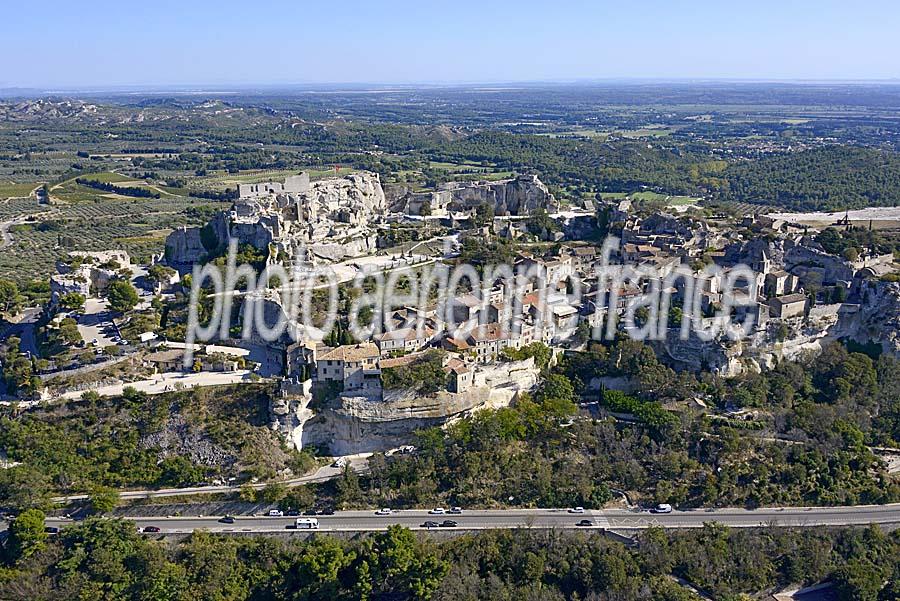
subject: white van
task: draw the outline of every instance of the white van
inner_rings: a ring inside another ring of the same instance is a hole
[[[319,529],[319,523],[316,518],[297,518],[295,521],[295,529]]]

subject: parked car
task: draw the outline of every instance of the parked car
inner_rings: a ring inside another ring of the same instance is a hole
[[[572,514],[582,514],[586,511],[583,507],[579,506],[568,509],[570,510],[567,511]]]
[[[438,522],[432,521],[425,521],[421,526],[421,527],[426,528],[435,528],[439,527],[439,526]]]
[[[235,521],[234,517],[227,515],[222,517],[219,521],[221,523],[229,524],[233,524]]]
[[[582,527],[589,527],[593,526],[593,522],[592,521],[587,519],[584,519],[580,521],[575,525]]]
[[[462,514],[463,511],[461,507],[457,506],[450,508],[450,510],[446,513],[454,515],[458,515]]]
[[[322,508],[321,515],[333,515],[335,514],[335,510],[331,507]]]
[[[671,504],[661,503],[656,506],[650,509],[650,513],[663,514],[667,514],[673,511]]]
[[[159,527],[153,526],[145,526],[142,531],[145,533],[158,533],[161,531]]]
[[[375,512],[375,515],[383,516],[387,516],[392,514],[392,510],[389,508],[381,508]]]
[[[286,511],[286,515],[291,517],[295,517],[300,515],[300,511],[293,509]]]
[[[282,517],[284,514],[284,512],[280,510],[274,509],[270,510],[269,509],[268,516],[271,517]]]
[[[442,515],[446,513],[445,509],[440,507],[436,507],[429,511],[429,514],[436,515]]]
[[[306,509],[303,513],[304,516],[313,516],[317,515],[317,512],[315,508]]]
[[[59,527],[48,526],[46,527],[45,528],[45,532],[48,534],[58,534],[59,532]]]
[[[441,522],[440,527],[455,527],[459,524],[456,521],[452,520],[443,520],[445,521]]]

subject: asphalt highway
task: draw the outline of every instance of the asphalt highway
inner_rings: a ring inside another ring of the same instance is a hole
[[[565,509],[466,510],[460,515],[430,515],[427,510],[401,510],[387,516],[377,516],[374,511],[343,511],[327,516],[317,516],[320,531],[349,532],[379,531],[396,524],[419,530],[425,521],[442,522],[445,518],[458,522],[457,530],[532,528],[581,529],[600,528],[622,530],[647,528],[653,526],[668,528],[685,528],[700,527],[707,522],[716,522],[733,527],[781,526],[786,527],[837,526],[877,524],[900,524],[900,504],[893,505],[826,508],[767,508],[754,510],[730,509],[675,511],[668,514],[655,514],[644,511],[620,510],[597,510],[574,514]],[[163,533],[187,533],[200,529],[220,533],[267,532],[282,532],[293,529],[295,517],[236,516],[233,525],[219,522],[221,516],[180,516],[176,517],[145,517],[131,518],[138,527],[155,526]],[[69,524],[72,520],[49,518],[46,525],[60,527]],[[576,525],[580,520],[590,520],[590,527]]]

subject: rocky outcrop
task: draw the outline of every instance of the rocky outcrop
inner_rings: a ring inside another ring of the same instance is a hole
[[[236,200],[230,210],[217,213],[211,221],[202,228],[183,228],[175,231],[166,239],[166,263],[176,267],[190,266],[204,260],[208,255],[221,252],[231,240],[252,246],[267,254],[274,250],[281,261],[291,260],[298,248],[304,247],[320,258],[332,261],[369,254],[376,249],[377,235],[374,224],[386,211],[386,202],[378,174],[365,172],[341,178],[330,178],[302,185],[291,183],[294,178],[306,182],[306,178],[296,176],[284,184],[272,183],[242,186],[245,195]]]
[[[231,467],[237,459],[234,455],[213,442],[205,433],[196,430],[190,426],[180,414],[174,413],[169,418],[163,428],[156,432],[142,436],[139,442],[139,448],[157,451],[161,457],[185,457],[195,464],[225,468]]]
[[[773,368],[781,361],[793,361],[820,353],[828,345],[841,340],[851,340],[864,344],[877,343],[884,353],[900,358],[900,283],[857,279],[850,293],[855,302],[812,306],[805,316],[786,320],[773,320],[769,322],[767,331],[759,330],[748,338],[733,341],[723,338],[704,341],[693,335],[688,340],[681,340],[673,329],[665,342],[654,343],[655,350],[673,366],[694,371],[706,369],[728,377],[751,371],[757,372]]]
[[[851,280],[854,275],[854,269],[848,262],[837,256],[802,245],[792,245],[784,255],[785,270],[798,277],[803,285],[816,284],[833,285],[837,282]]]
[[[183,227],[170,233],[165,242],[165,260],[170,266],[191,265],[201,262],[207,256],[207,252],[202,243],[200,233],[200,228],[193,228]]]
[[[750,346],[742,341],[732,342],[723,337],[710,340],[703,340],[692,331],[688,339],[681,339],[679,329],[668,329],[666,340],[651,343],[658,355],[667,363],[678,369],[687,369],[695,372],[705,369],[726,377],[732,376],[742,372],[741,356],[746,348]]]
[[[364,212],[375,214],[383,213],[386,209],[386,201],[379,174],[369,172],[353,173],[343,178],[331,178],[311,182],[308,194],[314,201],[327,210],[336,210],[342,207],[355,207]]]
[[[873,342],[881,345],[883,352],[900,358],[900,282],[862,281],[857,292],[860,301],[855,311],[846,311],[840,317],[838,324],[847,337],[864,344]]]
[[[290,445],[299,450],[303,447],[302,438],[303,428],[307,421],[314,417],[314,412],[308,407],[312,400],[311,381],[302,382],[287,380],[282,383],[278,393],[271,398],[269,408],[271,427],[283,437]]]
[[[335,455],[382,451],[410,443],[416,430],[438,426],[477,410],[508,406],[520,392],[533,388],[537,382],[539,373],[532,358],[524,361],[479,366],[475,379],[475,387],[463,393],[440,392],[427,397],[417,396],[414,391],[385,391],[384,397],[342,396],[322,406],[314,416],[309,408],[311,397],[305,384],[291,384],[289,392],[273,402],[272,411],[273,428],[280,432],[296,447],[311,446],[328,449]]]
[[[374,254],[377,250],[378,235],[373,232],[366,232],[356,236],[352,236],[345,240],[332,243],[317,243],[311,244],[308,248],[309,252],[315,256],[330,262],[338,262],[348,258],[364,256]]]
[[[543,207],[549,211],[555,208],[557,201],[536,175],[520,175],[512,179],[495,181],[453,182],[441,184],[435,191],[415,192],[406,187],[396,186],[388,189],[388,204],[393,211],[411,214],[419,214],[424,203],[428,203],[434,215],[449,212],[467,211],[486,203],[493,207],[496,215],[527,215],[536,208]]]

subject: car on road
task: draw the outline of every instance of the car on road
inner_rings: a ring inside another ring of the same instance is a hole
[[[573,514],[581,514],[585,513],[585,509],[580,506],[579,506],[568,509],[568,513]]]
[[[269,510],[269,511],[267,515],[270,517],[283,517],[284,513],[283,511],[275,509]]]
[[[290,517],[295,517],[300,515],[300,511],[293,509],[286,511],[286,515]]]
[[[584,519],[579,521],[576,525],[580,527],[589,527],[593,526],[593,522],[592,521],[587,519]]]
[[[334,509],[330,507],[325,507],[327,508],[322,509],[320,513],[322,515],[332,515],[336,514]]]
[[[671,504],[661,503],[650,509],[650,513],[661,514],[667,514],[673,511]]]
[[[420,526],[423,528],[435,528],[439,527],[439,526],[438,522],[434,521],[426,521]]]
[[[345,457],[340,457],[332,463],[332,467],[339,468],[343,468],[347,465],[347,461]]]
[[[458,526],[457,522],[453,520],[443,520],[445,521],[441,522],[440,527],[448,527],[450,528]]]
[[[235,521],[234,517],[226,515],[222,517],[219,521],[221,523],[229,524],[233,524]]]
[[[147,526],[143,528],[142,532],[145,533],[158,533],[161,531],[159,527],[153,526]]]
[[[376,510],[375,515],[384,516],[392,515],[392,510],[389,508],[381,508],[381,509]]]
[[[303,513],[304,516],[313,516],[317,515],[317,512],[315,508],[306,509]]]
[[[58,534],[59,532],[59,527],[48,526],[46,527],[45,528],[45,532],[48,534]]]
[[[446,513],[454,515],[458,515],[462,514],[463,511],[461,507],[457,506],[450,508],[450,510]]]
[[[436,507],[432,509],[428,512],[428,513],[432,515],[442,515],[446,513],[445,509],[441,507]]]

